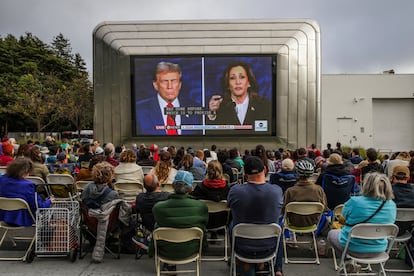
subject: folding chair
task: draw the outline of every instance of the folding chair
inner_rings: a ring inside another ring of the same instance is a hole
[[[119,192],[120,197],[129,203],[134,203],[136,199],[137,194],[144,192],[144,188],[143,184],[136,182],[135,183],[129,182],[116,182],[114,185],[114,189]]]
[[[77,196],[80,197],[81,194],[85,188],[89,183],[93,183],[93,181],[89,181],[81,180],[80,181],[76,181],[75,184]]]
[[[26,210],[30,216],[35,223],[36,220],[28,204],[25,200],[18,198],[10,198],[0,197],[0,210],[9,211]],[[4,257],[0,258],[0,260],[7,260],[9,261],[14,260],[18,260],[25,261],[29,263],[33,261],[34,257],[34,250],[33,248],[35,240],[35,233],[32,237],[24,236],[15,236],[11,237],[12,242],[13,246],[17,246],[15,240],[30,241],[30,245],[27,248],[24,255],[20,257]],[[15,231],[30,228],[36,226],[34,225],[28,227],[26,226],[14,226],[10,225],[3,221],[0,221],[0,229],[4,230],[3,234],[0,241],[0,249],[5,239],[9,233]]]
[[[389,252],[391,249],[395,238],[398,232],[398,227],[394,224],[381,224],[361,223],[352,227],[349,233],[345,247],[341,257],[338,273],[338,275],[341,275],[341,270],[345,276],[349,274],[356,274],[347,272],[345,264],[345,259],[350,258],[352,263],[357,263],[364,264],[368,265],[369,270],[368,273],[363,273],[361,274],[370,275],[378,275],[375,273],[371,272],[371,264],[380,264],[380,270],[384,276],[386,275],[384,267],[385,262],[389,259]],[[369,240],[384,239],[388,239],[389,243],[386,251],[381,253],[374,257],[356,257],[351,254],[348,250],[351,239],[365,239]],[[358,273],[359,276],[361,273]]]
[[[316,237],[316,232],[324,210],[324,205],[319,202],[289,202],[285,207],[284,219],[283,226],[283,233],[286,229],[291,232],[295,235],[298,233],[306,234],[311,233],[313,238],[313,244],[315,256],[315,260],[292,260],[288,258],[287,249],[287,244],[290,243],[300,244],[305,243],[311,243],[308,241],[288,241],[284,235],[283,238],[283,245],[284,249],[285,263],[313,263],[320,264],[317,246]],[[317,215],[316,223],[306,226],[296,226],[292,224],[289,218],[290,214],[303,215],[301,216]]]
[[[43,179],[43,178],[36,176],[28,176],[27,175],[26,180],[32,181],[31,182],[35,183],[36,187],[36,192],[40,194],[44,194],[45,196],[49,195],[49,194],[46,187],[46,183]]]
[[[7,170],[7,166],[0,166],[0,175],[1,175],[5,174]]]
[[[149,174],[154,167],[152,166],[141,166],[142,169],[144,174],[145,175]]]
[[[162,191],[167,192],[174,193],[174,191],[173,184],[171,183],[162,183],[160,189]]]
[[[412,239],[412,232],[407,230],[403,233],[398,233],[398,236],[395,237],[394,241],[397,245],[401,244],[404,246],[401,248],[397,248],[397,256],[399,255],[400,251],[405,249],[410,261],[409,266],[412,268],[408,269],[384,268],[388,272],[414,272],[414,262],[412,254],[409,245]],[[396,224],[401,223],[407,223],[414,224],[414,208],[397,208]],[[394,251],[394,248],[390,249]]]
[[[166,274],[187,273],[196,272],[196,275],[200,275],[201,254],[202,248],[203,234],[203,230],[197,227],[185,228],[179,228],[161,227],[154,230],[153,234],[153,238],[155,251],[155,256],[154,256],[157,275]],[[164,241],[170,243],[181,243],[197,240],[199,245],[197,252],[192,252],[190,256],[180,259],[172,259],[164,256],[160,253],[159,249],[159,245],[160,241]],[[173,272],[169,271],[161,271],[161,262],[170,264],[171,265],[178,265],[196,262],[196,269],[178,270]]]
[[[230,218],[230,209],[227,205],[227,201],[224,200],[217,202],[210,200],[201,200],[205,202],[208,208],[209,218],[208,223],[206,227],[208,232],[224,230],[224,238],[207,238],[207,242],[224,242],[224,257],[216,258],[202,258],[202,261],[222,261],[220,260],[228,261],[228,249],[229,239],[228,226]]]
[[[331,224],[333,229],[339,229],[339,225],[340,225],[339,219],[342,214],[342,209],[343,211],[344,204],[340,204],[334,208],[332,215],[332,220]],[[332,246],[331,248],[334,264],[334,265],[336,272],[339,268],[337,262],[335,249]]]
[[[46,185],[50,196],[54,196],[56,200],[66,200],[68,199],[73,200],[74,197],[76,197],[76,193],[75,184],[74,178],[70,175],[66,174],[49,174],[46,178]]]
[[[278,251],[280,240],[280,238],[282,231],[279,225],[275,223],[269,224],[260,224],[240,223],[233,227],[232,234],[231,264],[230,265],[230,275],[236,276],[236,259],[246,263],[252,263],[256,264],[261,263],[269,263],[269,267],[270,273],[273,276],[275,275],[274,268]],[[237,253],[235,250],[236,243],[238,242],[239,238],[255,240],[260,240],[264,239],[275,238],[275,250],[268,255],[260,258],[247,258]]]
[[[120,205],[118,204],[113,210],[109,216],[108,226],[107,228],[105,246],[105,251],[109,253],[116,259],[120,259],[121,246],[120,237],[120,226],[118,218],[119,214]],[[82,201],[80,205],[81,217],[81,221],[80,226],[81,234],[80,243],[81,253],[79,257],[82,260],[86,254],[82,254],[84,247],[84,238],[86,238],[91,246],[94,246],[97,238],[98,220],[97,218],[89,215],[88,209],[86,205]],[[116,246],[115,250],[109,248],[110,242],[115,242]]]

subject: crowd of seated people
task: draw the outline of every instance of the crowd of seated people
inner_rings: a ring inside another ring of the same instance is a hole
[[[245,175],[244,168],[246,159],[255,155],[264,163],[266,181],[281,188],[284,199],[283,206],[292,201],[320,201],[326,206],[326,210],[334,208],[326,205],[331,194],[327,195],[321,186],[324,175],[344,176],[351,175],[355,176],[355,186],[364,187],[366,176],[376,172],[380,174],[385,173],[391,181],[397,207],[414,207],[404,199],[405,195],[413,193],[412,186],[405,184],[414,182],[414,151],[401,152],[390,154],[390,159],[382,160],[382,156],[374,148],[362,149],[348,149],[338,144],[335,149],[328,147],[324,150],[319,150],[315,146],[301,147],[295,150],[282,148],[278,149],[267,149],[261,144],[250,150],[245,148],[243,156],[237,148],[221,148],[214,145],[213,150],[178,147],[159,147],[154,144],[147,148],[144,144],[127,149],[108,143],[102,145],[97,141],[92,145],[87,144],[80,146],[78,151],[74,151],[75,146],[65,142],[58,144],[46,139],[43,144],[38,143],[22,144],[17,148],[6,139],[3,139],[0,158],[0,165],[9,164],[19,158],[27,157],[31,160],[33,168],[28,174],[38,176],[45,180],[49,173],[68,173],[75,177],[75,181],[82,180],[94,181],[92,170],[96,164],[106,161],[113,167],[114,171],[112,182],[125,181],[144,183],[146,198],[152,198],[155,191],[165,201],[171,193],[158,193],[163,184],[168,183],[174,189],[174,180],[180,170],[188,172],[192,175],[192,179],[203,181],[186,192],[197,198],[217,201],[226,199],[232,188],[230,184],[243,183],[233,172],[234,168]],[[144,176],[141,166],[153,166],[152,170],[148,177]],[[135,212],[145,212],[137,206]],[[310,179],[314,174],[318,176],[315,181]],[[302,168],[305,161],[307,170]],[[354,190],[350,197],[356,195]],[[144,198],[136,197],[142,202]],[[339,203],[345,204],[349,199]],[[360,194],[365,195],[363,189]]]

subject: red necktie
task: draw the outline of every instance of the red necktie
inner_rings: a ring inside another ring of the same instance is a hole
[[[170,129],[168,127],[175,127],[176,125],[175,119],[170,115],[167,115],[167,131],[167,135],[178,135],[177,129],[174,128]],[[172,103],[168,103],[167,106],[167,108],[172,108],[173,106],[173,104]]]

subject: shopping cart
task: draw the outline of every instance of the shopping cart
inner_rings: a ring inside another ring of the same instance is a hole
[[[50,208],[38,208],[36,214],[36,232],[35,255],[39,257],[46,257],[69,256],[72,263],[76,260],[80,243],[80,234],[79,225],[80,219],[79,206],[79,202],[75,201],[55,201]]]

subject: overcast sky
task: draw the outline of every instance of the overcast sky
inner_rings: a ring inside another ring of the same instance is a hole
[[[353,73],[358,74],[375,74],[393,68],[397,74],[409,73],[414,75],[414,0],[408,0],[263,0],[101,0],[0,0],[0,36],[5,37],[8,33],[18,37],[29,31],[46,43],[50,44],[54,37],[61,33],[70,41],[74,53],[78,52],[85,59],[89,72],[92,67],[92,32],[97,25],[104,21],[216,19],[294,19],[307,18],[316,20],[320,26],[322,50],[322,74],[333,74]]]

